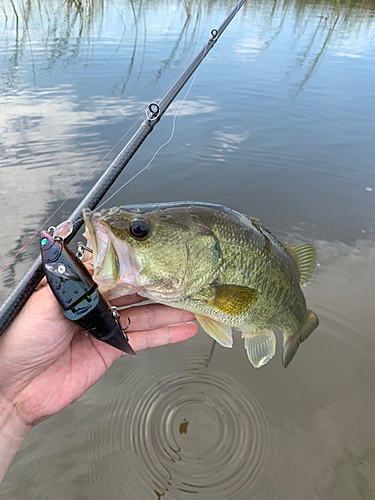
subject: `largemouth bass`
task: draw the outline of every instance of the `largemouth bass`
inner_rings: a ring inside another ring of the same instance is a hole
[[[315,248],[310,244],[288,245],[282,243],[258,220],[219,205],[193,202],[152,204],[117,207],[96,212],[83,208],[83,217],[87,227],[85,236],[93,252],[93,278],[106,298],[111,299],[135,293],[159,303],[193,312],[202,328],[219,343],[227,348],[232,346],[232,327],[241,331],[248,357],[254,367],[261,367],[275,355],[276,340],[273,329],[283,331],[283,367],[288,365],[302,342],[312,333],[319,323],[316,315],[308,309],[300,285],[306,285],[315,270],[317,258]]]

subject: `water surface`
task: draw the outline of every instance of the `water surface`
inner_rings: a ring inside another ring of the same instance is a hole
[[[310,242],[317,247],[320,267],[304,291],[309,306],[320,317],[320,326],[302,347],[286,371],[281,366],[281,335],[275,358],[259,371],[249,364],[239,335],[235,337],[232,351],[217,345],[203,332],[184,344],[139,353],[138,359],[122,359],[80,400],[33,430],[17,455],[3,484],[3,499],[191,498],[214,499],[375,499],[375,411],[374,376],[375,340],[373,314],[375,247],[375,180],[374,167],[375,85],[374,2],[333,5],[295,1],[248,2],[204,61],[178,118],[173,139],[158,155],[148,170],[112,199],[108,205],[187,200],[219,203],[260,219],[283,241],[290,243]],[[190,2],[191,18],[182,2],[171,0],[89,4],[94,7],[80,16],[74,9],[51,0],[26,6],[17,24],[11,10],[3,19],[0,47],[0,200],[2,205],[0,262],[3,266],[134,123],[148,103],[159,96],[207,40],[211,29],[219,25],[235,2],[214,1]],[[158,147],[170,137],[173,116],[186,93],[185,89],[117,181],[112,193],[149,161]],[[0,276],[0,299],[4,299],[37,255],[38,243],[34,240]],[[118,151],[118,147],[48,224],[56,224],[65,219]]]

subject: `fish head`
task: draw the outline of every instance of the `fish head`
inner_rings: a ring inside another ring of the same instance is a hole
[[[167,296],[176,300],[198,286],[198,281],[210,277],[217,267],[218,251],[216,240],[202,222],[191,216],[188,207],[180,207],[151,205],[115,207],[97,212],[83,208],[83,216],[87,229],[85,236],[93,252],[94,279],[107,298],[148,290],[155,294],[149,298],[162,298]]]

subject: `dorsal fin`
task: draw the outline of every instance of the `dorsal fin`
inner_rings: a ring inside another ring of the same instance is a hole
[[[255,223],[260,221],[259,220],[259,219],[246,215],[246,217],[251,221]]]
[[[309,244],[302,244],[298,245],[287,245],[286,247],[291,253],[296,261],[300,277],[300,285],[306,285],[309,281],[313,274],[317,264],[317,253],[315,247]]]

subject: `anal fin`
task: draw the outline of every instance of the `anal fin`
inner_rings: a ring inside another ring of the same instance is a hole
[[[264,332],[256,333],[249,333],[243,332],[242,335],[249,360],[255,368],[259,368],[268,362],[275,354],[276,342],[275,336],[272,330]]]
[[[232,331],[230,327],[228,327],[221,323],[209,318],[205,316],[196,314],[196,318],[198,322],[204,331],[220,344],[225,347],[232,347],[233,342],[232,335]]]

